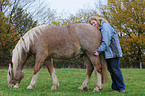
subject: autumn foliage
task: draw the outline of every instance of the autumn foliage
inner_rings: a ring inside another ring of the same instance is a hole
[[[131,34],[131,37],[125,36],[124,36],[120,38],[120,42],[122,46],[123,56],[125,57],[121,58],[122,61],[121,62],[125,64],[123,65],[122,63],[122,66],[127,67],[135,68],[139,68],[140,67],[140,63],[144,64],[145,56],[144,52],[143,54],[143,50],[145,47],[145,39],[143,35],[137,36],[133,34]],[[144,68],[144,65],[143,66]]]
[[[0,18],[0,23],[1,21],[0,26],[0,30],[1,28],[0,33],[0,57],[1,65],[6,65],[4,64],[10,62],[7,60],[10,60],[11,50],[9,49],[13,49],[13,48],[15,45],[19,37],[18,38],[16,31],[15,33],[14,28],[9,28],[13,26],[12,25],[8,23],[8,18],[5,17],[3,12],[1,10],[0,15],[1,15]]]
[[[8,66],[8,63],[11,59],[12,50],[13,50],[21,35],[26,34],[24,33],[37,25],[37,21],[34,22],[32,19],[31,15],[27,14],[23,9],[23,8],[18,7],[16,2],[11,5],[9,2],[9,0],[1,0],[0,3],[0,67],[7,66]],[[9,6],[11,6],[11,9],[5,9]]]

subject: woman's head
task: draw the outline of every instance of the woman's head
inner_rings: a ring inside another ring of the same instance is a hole
[[[109,22],[103,18],[101,17],[93,16],[88,19],[89,23],[97,28],[99,28],[101,24],[102,19],[103,20],[107,23],[109,24]]]

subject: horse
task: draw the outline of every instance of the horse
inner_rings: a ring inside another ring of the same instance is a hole
[[[29,86],[28,85],[27,89],[35,89],[36,87],[36,80],[42,65],[45,60],[46,62],[46,66],[52,78],[53,86],[52,84],[51,90],[55,90],[59,88],[59,83],[57,77],[55,73],[55,69],[53,65],[53,59],[63,60],[66,59],[70,59],[80,55],[83,54],[84,62],[86,66],[87,72],[84,82],[82,84],[78,89],[80,90],[89,89],[88,84],[89,80],[94,69],[97,74],[97,81],[96,88],[94,88],[94,91],[98,91],[102,89],[104,84],[108,82],[107,71],[107,65],[103,54],[99,55],[101,56],[95,56],[93,51],[97,49],[101,43],[101,39],[102,39],[100,31],[98,29],[91,25],[86,23],[79,23],[77,24],[73,24],[62,26],[51,26],[46,24],[34,27],[21,37],[12,52],[12,60],[10,64],[9,65],[7,77],[8,82],[8,86],[11,88],[18,88],[21,81],[24,76],[24,71],[23,71],[25,63],[30,56],[33,55],[35,56],[35,65],[33,71],[33,76]]]

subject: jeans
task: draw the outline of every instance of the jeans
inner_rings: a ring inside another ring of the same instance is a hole
[[[119,58],[118,57],[116,58],[106,59],[107,63],[108,70],[110,73],[112,80],[112,90],[117,90],[118,91],[125,90],[125,85],[122,73],[119,66]]]

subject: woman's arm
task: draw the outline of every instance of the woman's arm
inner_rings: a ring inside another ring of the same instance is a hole
[[[102,42],[100,46],[97,50],[97,51],[99,54],[104,51],[110,46],[112,34],[111,31],[112,33],[112,29],[111,25],[104,23],[106,24],[101,25],[104,27],[101,29],[102,37]]]

